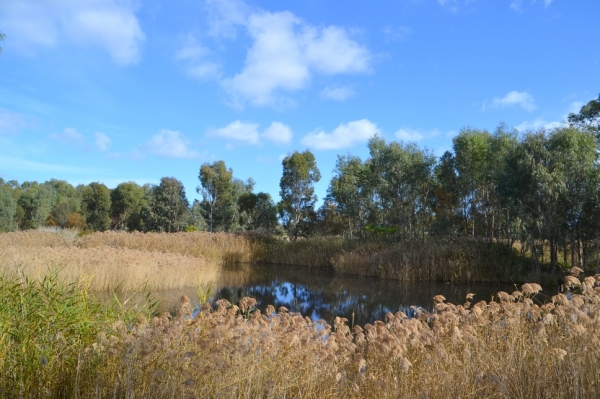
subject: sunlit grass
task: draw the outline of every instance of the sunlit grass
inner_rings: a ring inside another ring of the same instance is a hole
[[[463,305],[448,304],[441,295],[434,298],[435,310],[410,319],[402,312],[387,315],[385,320],[350,329],[347,320],[336,318],[331,326],[321,321],[315,322],[299,314],[269,306],[264,313],[254,308],[256,301],[248,297],[233,305],[222,299],[211,305],[205,303],[199,316],[191,317],[194,307],[184,295],[177,316],[166,314],[149,317],[150,307],[123,309],[120,301],[104,306],[90,299],[84,289],[60,284],[53,274],[40,282],[0,279],[1,305],[0,385],[3,397],[170,398],[193,397],[301,397],[308,398],[339,397],[372,398],[391,397],[442,398],[452,397],[493,398],[593,398],[597,394],[600,371],[595,365],[600,361],[600,275],[579,280],[574,274],[567,282],[573,291],[568,296],[559,293],[548,304],[537,304],[536,294],[542,288],[535,284],[525,284],[513,293],[497,293],[496,301],[471,303],[471,295]]]

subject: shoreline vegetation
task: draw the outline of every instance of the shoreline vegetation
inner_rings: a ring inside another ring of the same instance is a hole
[[[91,290],[100,291],[117,288],[135,289],[144,284],[151,290],[181,288],[217,282],[220,269],[240,263],[267,263],[333,269],[336,274],[365,276],[406,281],[433,281],[459,283],[484,282],[498,282],[521,283],[526,280],[552,286],[563,282],[564,272],[552,274],[536,274],[531,258],[504,243],[470,239],[441,240],[431,239],[424,242],[398,242],[386,237],[371,240],[336,237],[313,237],[292,241],[265,235],[245,233],[241,234],[190,232],[171,233],[107,232],[78,235],[75,230],[43,229],[0,234],[0,258],[4,259],[4,271],[14,275],[18,267],[29,278],[42,279],[51,268],[59,270],[66,281],[75,283],[85,281]]]
[[[417,309],[413,319],[401,312],[387,314],[384,320],[360,326],[338,317],[330,325],[281,308],[268,307],[264,313],[255,308],[256,300],[246,297],[233,305],[225,300],[211,302],[207,291],[198,304],[182,296],[178,314],[158,313],[150,294],[141,303],[115,298],[102,302],[90,295],[103,268],[115,260],[135,261],[106,271],[130,278],[136,274],[126,269],[145,268],[154,256],[164,284],[176,284],[168,270],[181,260],[198,259],[198,271],[220,262],[251,261],[258,252],[250,239],[232,235],[99,233],[77,237],[71,233],[28,232],[0,234],[4,272],[0,277],[0,397],[107,398],[301,397],[308,398],[346,397],[351,398],[412,397],[418,398],[487,397],[591,398],[597,396],[600,370],[595,366],[600,360],[600,275],[585,277],[581,268],[569,268],[564,279],[565,294],[559,293],[546,304],[538,300],[541,285],[526,282],[513,292],[498,292],[490,302],[474,300],[470,293],[462,305],[447,303],[444,297],[437,295],[432,313]],[[307,243],[296,240],[293,255],[282,243],[276,259],[298,260]],[[66,252],[71,264],[55,265],[61,272],[42,270],[47,257]],[[320,256],[334,253],[344,244],[328,242],[330,246],[321,245]],[[79,254],[104,253],[106,257],[71,257],[79,250]],[[186,273],[187,264],[176,273]],[[86,277],[74,278],[76,271]],[[111,258],[113,252],[122,258]],[[93,271],[95,277],[84,274]]]

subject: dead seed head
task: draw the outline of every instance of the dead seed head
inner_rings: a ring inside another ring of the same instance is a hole
[[[578,278],[577,278],[573,276],[565,276],[565,285],[570,288],[581,285],[581,283]]]
[[[522,285],[521,292],[525,295],[534,295],[542,291],[542,287],[539,284],[535,283],[527,283]]]

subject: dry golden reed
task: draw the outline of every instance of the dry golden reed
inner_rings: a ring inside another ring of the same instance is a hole
[[[105,290],[117,288],[135,290],[145,284],[149,289],[157,290],[196,286],[200,284],[215,283],[219,278],[220,264],[212,255],[218,250],[206,251],[209,256],[202,256],[203,248],[212,248],[211,245],[234,249],[237,242],[234,236],[230,241],[217,237],[213,240],[197,240],[192,232],[188,238],[182,235],[175,240],[165,234],[98,233],[71,240],[65,235],[46,232],[29,231],[0,234],[0,255],[2,271],[11,275],[21,272],[31,279],[40,280],[52,269],[60,270],[60,276],[68,282],[86,282],[93,291]],[[169,244],[173,244],[172,250],[167,251]]]
[[[164,314],[121,334],[110,343],[105,341],[101,353],[111,353],[98,380],[94,380],[94,397],[144,397],[148,395],[161,398],[190,397],[255,397],[268,398],[291,397],[315,398],[332,397],[365,398],[445,398],[450,397],[473,398],[595,398],[599,389],[600,370],[595,366],[600,359],[600,288],[596,287],[571,294],[574,300],[541,306],[534,302],[536,286],[524,285],[522,295],[502,296],[499,302],[480,301],[470,308],[445,302],[442,296],[436,296],[436,310],[432,313],[422,312],[410,320],[403,312],[388,313],[385,320],[349,329],[347,319],[336,317],[331,327],[280,307],[277,314],[271,305],[263,315],[259,310],[249,311],[255,301],[247,297],[235,305],[221,299],[212,307],[207,307],[194,319],[190,318],[189,299],[183,298],[179,314],[175,317]]]

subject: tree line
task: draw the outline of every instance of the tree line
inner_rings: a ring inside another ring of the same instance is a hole
[[[0,179],[0,231],[24,230],[47,226],[95,231],[117,230],[171,232],[204,230],[217,231],[260,230],[272,233],[278,224],[276,206],[268,193],[252,193],[254,182],[250,179],[245,182],[232,177],[231,169],[227,170],[223,162],[219,161],[211,165],[206,164],[201,167],[202,185],[197,189],[205,196],[202,201],[189,202],[183,184],[174,177],[162,177],[158,185],[147,184],[142,186],[134,182],[124,182],[111,190],[103,184],[96,182],[75,187],[63,180],[52,179],[43,183],[7,181]]]
[[[291,154],[284,158],[280,189],[281,200],[276,204],[268,193],[254,193],[254,179],[238,180],[222,160],[201,165],[197,190],[203,199],[189,203],[182,183],[173,177],[163,177],[158,185],[124,182],[111,190],[101,183],[73,186],[65,181],[53,179],[43,183],[0,180],[0,231],[36,228],[43,225],[102,231],[107,229],[169,232],[186,231],[259,231],[271,234],[286,234],[293,238],[315,235],[342,235],[350,237],[389,236],[399,240],[424,241],[431,237],[468,237],[506,243],[512,246],[516,241],[531,253],[536,264],[547,261],[554,267],[562,254],[564,263],[585,263],[594,253],[597,260],[600,219],[600,173],[598,162],[600,131],[600,96],[582,107],[579,114],[569,114],[568,125],[550,130],[542,129],[521,134],[501,123],[493,132],[469,127],[463,128],[453,140],[453,148],[437,159],[430,150],[419,148],[416,144],[390,141],[376,135],[368,141],[369,157],[364,160],[354,155],[339,155],[323,205],[317,210],[314,185],[321,177],[314,155],[308,150]]]

